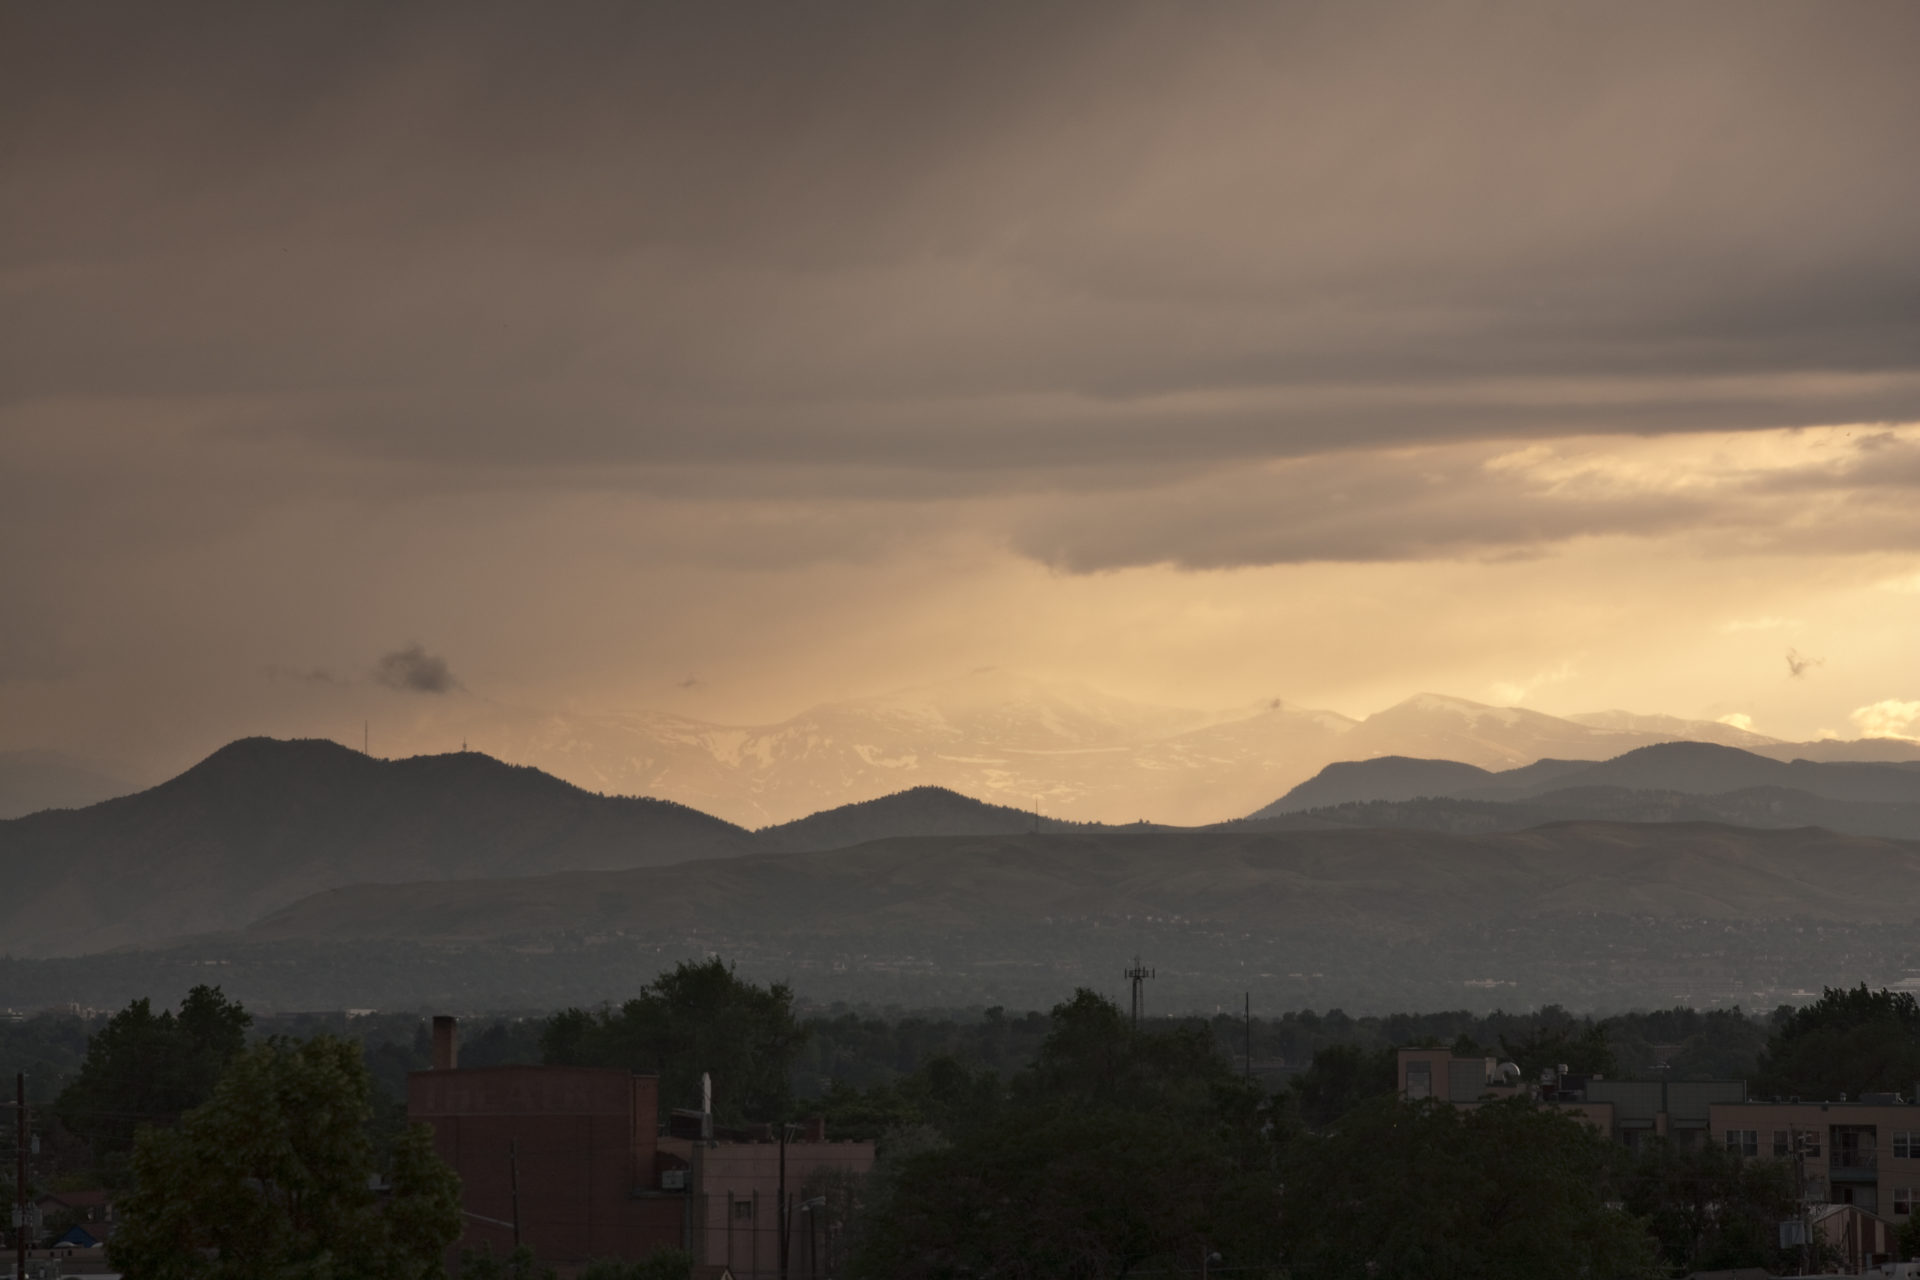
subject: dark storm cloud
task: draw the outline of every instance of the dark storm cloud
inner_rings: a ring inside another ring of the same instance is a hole
[[[1910,71],[1920,13],[1892,4],[1831,11],[1741,6],[1127,9],[1017,6],[732,9],[640,6],[41,8],[16,17],[8,79],[7,383],[15,397],[111,392],[134,397],[261,396],[255,423],[357,451],[517,464],[602,459],[961,466],[987,476],[1084,456],[1256,458],[1360,442],[1886,419],[1920,414],[1920,169],[1900,162],[1920,98]]]
[[[1521,554],[1567,538],[1765,524],[1718,492],[1597,493],[1523,483],[1452,456],[1437,487],[1393,451],[1608,433],[1638,435],[1920,419],[1920,167],[1908,162],[1920,101],[1920,8],[1697,5],[1122,6],[185,6],[33,6],[11,15],[0,74],[0,531],[10,542],[65,527],[46,562],[0,566],[11,599],[55,599],[62,556],[137,555],[160,542],[216,545],[300,502],[587,490],[726,508],[703,521],[679,508],[643,553],[738,569],[879,556],[924,523],[961,523],[1061,569]],[[1877,455],[1743,483],[1816,500],[1841,486],[1883,489],[1888,510],[1920,481],[1906,442]],[[1795,530],[1805,546],[1911,545],[1908,520]]]
[[[427,652],[422,645],[416,643],[383,655],[374,669],[374,677],[380,683],[396,690],[433,694],[443,694],[457,689],[461,686],[454,678],[445,659]]]

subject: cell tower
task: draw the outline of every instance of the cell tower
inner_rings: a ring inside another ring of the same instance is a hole
[[[1144,1007],[1143,982],[1155,976],[1154,970],[1142,966],[1141,958],[1136,953],[1132,966],[1124,971],[1124,976],[1131,982],[1131,1018],[1133,1027],[1137,1030]]]

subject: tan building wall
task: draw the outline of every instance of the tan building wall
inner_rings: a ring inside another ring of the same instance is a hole
[[[779,1275],[780,1204],[780,1145],[776,1142],[719,1142],[709,1145],[695,1139],[660,1138],[659,1152],[689,1166],[694,1182],[695,1260],[728,1266],[737,1280],[772,1280]],[[844,1270],[844,1242],[827,1225],[836,1215],[844,1221],[844,1206],[836,1205],[803,1211],[799,1208],[813,1195],[846,1195],[850,1179],[870,1171],[875,1157],[874,1143],[861,1141],[802,1141],[786,1145],[786,1186],[790,1208],[788,1235],[790,1280],[807,1280]]]
[[[1802,1134],[1818,1147],[1803,1156],[1806,1184],[1802,1193],[1816,1201],[1853,1204],[1903,1225],[1920,1201],[1920,1105],[1865,1103],[1749,1103],[1713,1105],[1710,1126],[1713,1142],[1751,1156],[1791,1159],[1796,1137]]]

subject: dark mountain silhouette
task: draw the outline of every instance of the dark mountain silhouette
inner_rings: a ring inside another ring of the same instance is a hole
[[[1920,804],[1884,804],[1834,800],[1784,788],[1762,787],[1705,796],[1679,792],[1605,787],[1575,787],[1510,802],[1456,797],[1419,797],[1407,800],[1356,801],[1228,824],[1258,830],[1307,830],[1331,828],[1406,828],[1462,834],[1513,832],[1559,822],[1594,821],[1649,823],[1714,823],[1761,829],[1817,827],[1846,834],[1920,840]]]
[[[1360,801],[1403,800],[1419,797],[1453,795],[1477,786],[1484,786],[1500,775],[1480,767],[1449,760],[1419,759],[1401,756],[1386,756],[1373,759],[1329,764],[1312,778],[1291,789],[1283,797],[1249,816],[1252,821],[1281,814]]]
[[[541,773],[470,752],[390,761],[374,759],[328,741],[253,739],[238,740],[161,786],[78,810],[44,812],[0,823],[0,861],[8,891],[0,901],[0,933],[12,954],[77,954],[160,937],[236,928],[283,904],[336,885],[630,867],[741,853],[751,848],[750,833],[685,806],[659,800],[601,797]]]
[[[909,836],[1017,834],[1032,831],[1038,823],[1034,813],[982,802],[942,787],[922,786],[869,801],[826,810],[795,821],[761,829],[753,835],[756,849],[766,852],[793,852],[840,848],[875,840]]]
[[[1555,792],[1592,789],[1708,796],[1762,789],[1870,805],[1920,805],[1920,763],[1781,761],[1736,748],[1711,743],[1683,742],[1646,745],[1601,762],[1548,759],[1507,771],[1489,772],[1449,761],[1389,757],[1335,764],[1249,817],[1255,821],[1336,805],[1406,801],[1423,797],[1486,801],[1533,801]]]
[[[1759,787],[1784,788],[1837,800],[1877,803],[1920,803],[1920,765],[1901,763],[1778,761],[1743,750],[1709,743],[1686,742],[1649,745],[1552,780],[1553,790],[1568,786],[1602,786],[1644,790],[1667,790],[1699,795],[1711,795]],[[1530,788],[1537,792],[1548,788],[1538,781]]]

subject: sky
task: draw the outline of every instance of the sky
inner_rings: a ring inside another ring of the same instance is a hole
[[[1273,697],[1361,716],[1423,690],[1559,713],[1619,708],[1739,722],[1783,739],[1920,732],[1920,164],[1920,7],[1746,4],[1600,4],[46,5],[7,10],[0,62],[0,748],[54,748],[153,775],[247,732],[349,737],[365,716],[466,695],[524,708],[656,708],[727,723],[770,723],[817,703],[999,667],[1177,706],[1236,707]]]

